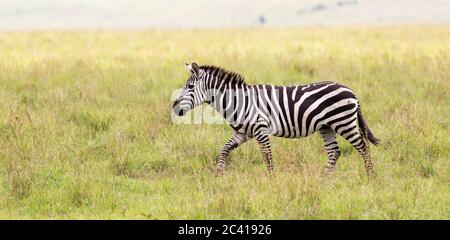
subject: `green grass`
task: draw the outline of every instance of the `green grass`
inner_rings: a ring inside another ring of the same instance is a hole
[[[229,219],[450,219],[449,121],[450,85],[450,27],[406,26],[401,27],[209,30],[149,31],[126,31],[2,32],[0,39],[0,218],[113,219]],[[331,79],[348,86],[356,92],[369,125],[383,143],[380,147],[372,147],[372,155],[378,175],[374,180],[366,177],[362,159],[342,138],[338,139],[343,151],[334,176],[324,177],[320,174],[326,163],[326,156],[319,135],[301,139],[272,138],[276,177],[268,176],[256,143],[250,141],[234,152],[224,176],[216,178],[214,171],[218,153],[233,132],[225,125],[176,125],[171,122],[171,92],[182,85],[188,77],[183,61],[196,61],[201,64],[214,64],[242,73],[248,83],[301,84]]]

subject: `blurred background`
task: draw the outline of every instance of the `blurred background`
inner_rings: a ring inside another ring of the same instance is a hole
[[[165,29],[190,28],[217,28],[269,26],[273,27],[296,26],[330,26],[353,25],[387,25],[410,24],[450,24],[450,0],[296,0],[195,0],[188,1],[182,0],[95,0],[0,0],[0,30],[66,29],[134,29],[157,28]]]

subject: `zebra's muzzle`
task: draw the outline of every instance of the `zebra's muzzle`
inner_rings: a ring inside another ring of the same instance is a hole
[[[186,110],[180,108],[180,99],[179,101],[178,99],[174,101],[173,106],[173,111],[177,116],[181,116],[185,115],[186,111]]]

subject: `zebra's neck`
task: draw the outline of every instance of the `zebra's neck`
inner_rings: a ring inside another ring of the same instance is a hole
[[[230,124],[231,123],[239,124],[240,118],[244,117],[248,104],[244,104],[249,101],[248,90],[248,85],[241,79],[233,79],[233,76],[227,76],[227,74],[220,76],[207,75],[205,77],[205,90],[207,94],[206,101],[205,101],[227,120]],[[234,75],[235,77],[240,75]]]

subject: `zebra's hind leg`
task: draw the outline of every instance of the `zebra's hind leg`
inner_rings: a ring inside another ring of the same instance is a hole
[[[373,165],[371,159],[369,146],[366,140],[362,135],[359,130],[355,127],[348,129],[348,131],[342,131],[340,134],[356,149],[363,158],[366,171],[368,176],[375,176],[376,174],[373,168]]]
[[[246,135],[235,132],[234,134],[221,149],[220,155],[217,167],[217,172],[218,174],[222,174],[228,160],[231,151],[247,141],[247,137]]]
[[[328,156],[328,160],[326,168],[326,172],[327,174],[331,174],[335,168],[338,159],[340,155],[340,151],[339,146],[336,140],[336,133],[329,127],[322,127],[319,131],[323,139],[325,148],[326,151]]]
[[[257,136],[256,139],[259,145],[264,159],[267,165],[268,170],[270,174],[273,174],[273,167],[272,154],[270,144],[269,134],[261,134]]]

